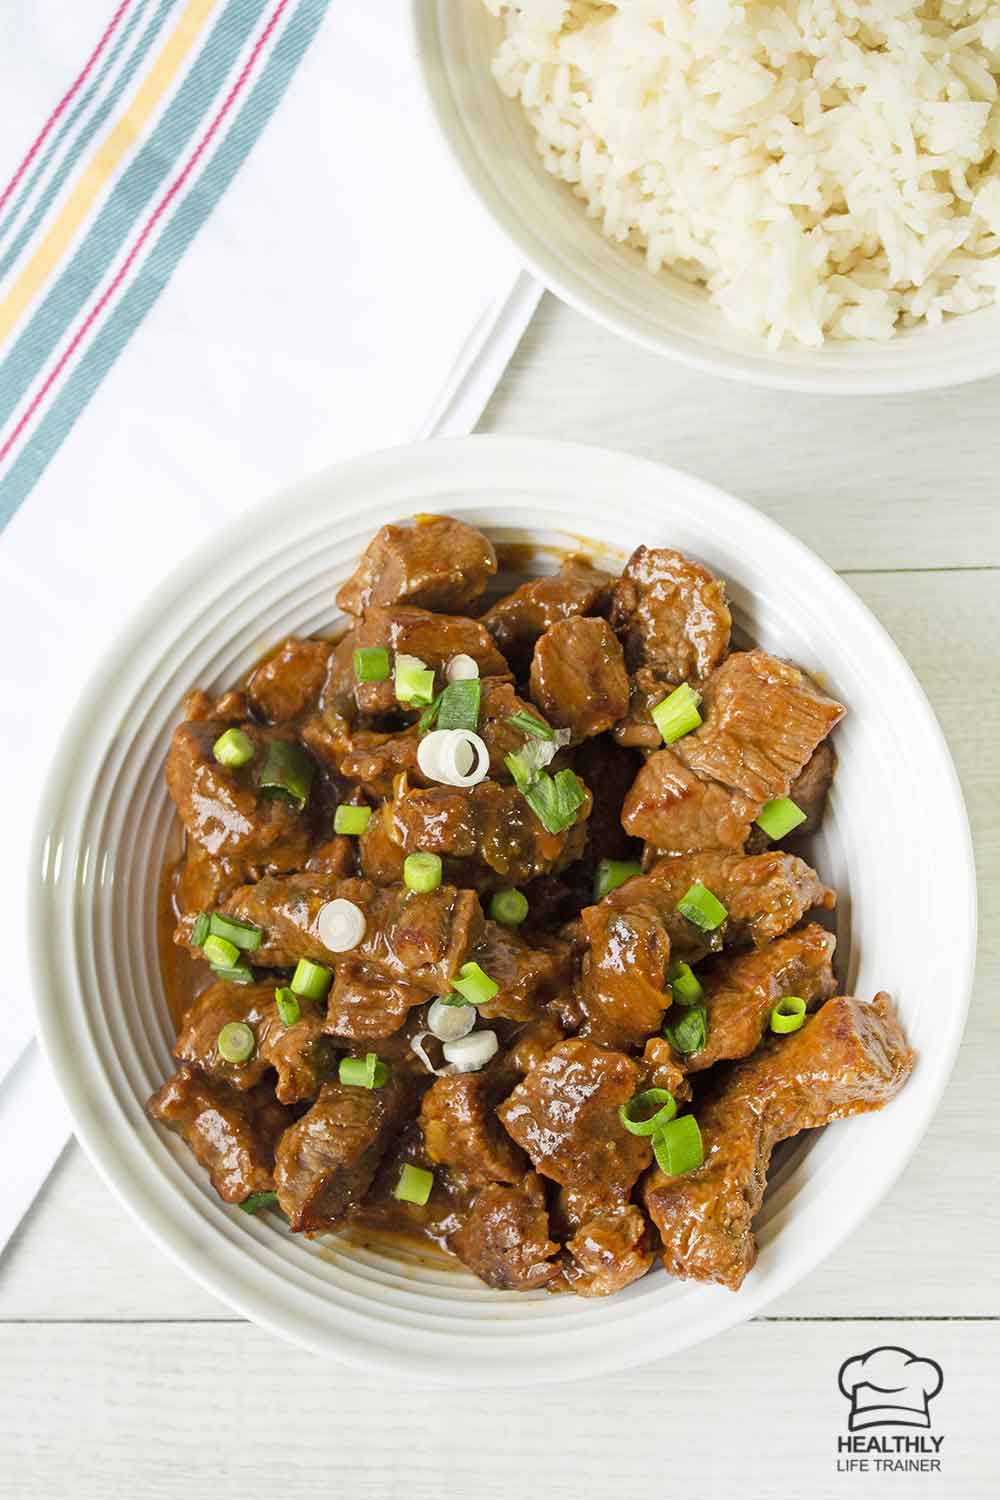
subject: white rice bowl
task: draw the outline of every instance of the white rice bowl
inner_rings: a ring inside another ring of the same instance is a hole
[[[609,238],[641,249],[651,272],[665,268],[706,288],[710,298],[739,330],[766,337],[771,349],[794,341],[816,347],[826,339],[885,340],[904,328],[971,311],[996,301],[1000,270],[1000,4],[989,0],[784,0],[744,4],[731,0],[485,0],[506,28],[492,68],[502,90],[524,106],[546,169],[571,186]]]

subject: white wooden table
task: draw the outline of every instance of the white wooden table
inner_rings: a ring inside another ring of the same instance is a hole
[[[436,1392],[390,1387],[301,1354],[235,1318],[172,1266],[119,1208],[73,1145],[0,1263],[0,1497],[245,1497],[275,1491],[287,1500],[333,1492],[380,1499],[401,1490],[418,1500],[519,1495],[560,1500],[648,1493],[730,1497],[924,1496],[972,1500],[1000,1493],[997,1390],[1000,1367],[998,1116],[1000,1047],[1000,382],[905,398],[821,400],[752,390],[694,374],[628,346],[547,298],[482,422],[484,430],[580,439],[662,459],[728,488],[771,514],[840,571],[888,627],[921,679],[944,725],[962,777],[976,840],[981,892],[980,964],[969,1026],[952,1084],[917,1155],[889,1197],[845,1246],[766,1316],[677,1359],[615,1378],[524,1392]],[[845,1432],[845,1403],[835,1384],[841,1362],[878,1344],[897,1344],[940,1362],[946,1382],[934,1405],[934,1434],[944,1436],[940,1473],[837,1472],[837,1438]]]

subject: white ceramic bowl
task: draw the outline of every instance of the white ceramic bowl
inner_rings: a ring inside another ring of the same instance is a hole
[[[43,800],[32,867],[32,950],[42,1042],[71,1109],[80,1141],[125,1204],[178,1262],[240,1312],[313,1350],[410,1378],[521,1384],[602,1372],[668,1354],[746,1318],[811,1271],[881,1197],[913,1151],[947,1079],[963,1027],[973,962],[976,890],[965,811],[952,764],[927,701],[890,639],[849,588],[793,538],[745,504],[659,465],[579,445],[480,437],[401,448],[344,465],[270,501],[218,536],[157,592],[90,683],[65,733]],[[886,1110],[796,1142],[779,1161],[759,1223],[760,1261],[739,1295],[653,1273],[610,1301],[497,1293],[448,1265],[290,1235],[276,1214],[254,1219],[220,1201],[185,1146],[145,1118],[143,1101],[171,1070],[171,1030],[156,961],[155,881],[174,822],[162,775],[165,753],[182,694],[193,685],[221,689],[285,634],[323,631],[335,620],[334,593],[379,525],[418,511],[451,513],[486,529],[495,540],[574,545],[586,537],[613,565],[637,543],[668,543],[696,556],[728,580],[737,620],[762,644],[816,671],[851,711],[836,733],[840,766],[824,828],[811,854],[839,892],[839,961],[845,986],[867,998],[881,987],[894,992],[920,1061],[907,1088]]]
[[[1000,373],[1000,307],[983,309],[934,329],[922,327],[906,331],[886,343],[831,341],[819,350],[795,346],[770,353],[764,342],[736,331],[700,290],[667,273],[650,276],[638,252],[607,240],[569,188],[545,172],[520,105],[501,94],[489,67],[503,28],[479,0],[410,0],[417,60],[441,133],[471,189],[529,267],[550,290],[603,325],[651,349],[710,372],[758,384],[794,390],[849,394],[900,392],[948,386]]]

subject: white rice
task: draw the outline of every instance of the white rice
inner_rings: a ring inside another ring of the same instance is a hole
[[[485,0],[507,27],[493,65],[501,89],[524,105],[546,169],[571,186],[608,237],[641,249],[652,273],[664,268],[700,284],[734,324],[778,346],[787,339],[818,346],[825,338],[887,339],[904,326],[973,310],[996,300],[1000,272],[1000,2],[991,0],[768,0],[764,3],[710,0]]]

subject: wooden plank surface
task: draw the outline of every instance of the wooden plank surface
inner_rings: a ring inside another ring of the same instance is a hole
[[[277,1488],[294,1499],[322,1482],[379,1498],[404,1486],[409,1494],[596,1496],[650,1483],[705,1495],[808,1496],[922,1494],[977,1500],[999,1491],[992,1409],[1000,1359],[995,1247],[1000,1241],[995,1102],[1000,1043],[1000,646],[1000,506],[995,461],[999,381],[955,391],[879,401],[793,397],[743,388],[684,371],[620,342],[548,298],[483,420],[484,430],[578,439],[660,458],[723,485],[766,510],[841,571],[890,630],[922,682],[948,734],[970,809],[980,878],[981,942],[970,1023],[952,1083],[918,1154],[886,1200],[842,1249],[758,1321],[685,1355],[679,1367],[537,1392],[443,1395],[382,1386],[300,1355],[231,1316],[154,1249],[72,1145],[0,1263],[0,1496],[174,1496],[182,1486],[227,1497]],[[947,1377],[938,1408],[946,1455],[940,1475],[837,1472],[836,1440],[845,1419],[835,1375],[843,1358],[894,1341],[942,1361]],[[241,1415],[267,1410],[266,1438]]]

